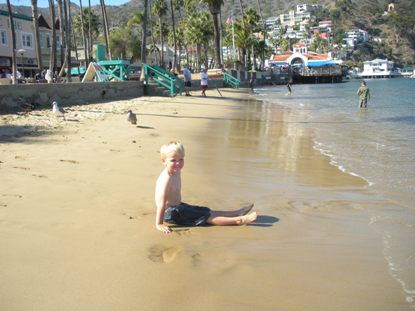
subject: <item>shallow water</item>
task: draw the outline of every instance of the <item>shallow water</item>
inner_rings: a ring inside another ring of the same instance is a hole
[[[280,86],[256,89],[257,98],[263,100],[265,105],[282,105],[290,109],[296,117],[295,121],[312,130],[315,149],[329,158],[332,165],[342,171],[359,178],[365,182],[367,190],[374,194],[370,202],[364,202],[360,199],[354,199],[357,205],[370,215],[369,226],[378,232],[383,244],[383,255],[391,276],[400,284],[406,302],[415,308],[415,211],[413,202],[415,186],[415,79],[367,80],[373,98],[368,105],[368,109],[359,109],[356,92],[360,82],[356,80],[339,84],[293,85],[293,96],[285,96],[286,90],[285,86]]]

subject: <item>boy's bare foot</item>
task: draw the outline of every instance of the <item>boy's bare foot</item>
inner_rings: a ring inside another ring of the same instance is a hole
[[[252,213],[245,215],[241,217],[242,223],[240,224],[244,225],[249,224],[253,222],[257,219],[257,214],[256,212],[252,212]]]
[[[248,214],[251,210],[253,208],[254,204],[249,204],[244,206],[238,211],[238,215],[241,216]]]

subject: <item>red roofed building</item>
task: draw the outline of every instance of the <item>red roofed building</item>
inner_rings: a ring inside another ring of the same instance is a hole
[[[304,43],[300,42],[293,45],[293,52],[289,51],[284,53],[280,55],[276,55],[272,57],[271,62],[278,65],[294,65],[315,66],[336,65],[342,62],[333,60],[330,54],[323,54],[312,52],[308,52],[307,46]]]

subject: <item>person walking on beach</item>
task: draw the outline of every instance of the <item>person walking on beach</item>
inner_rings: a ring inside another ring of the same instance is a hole
[[[254,204],[247,205],[237,210],[231,211],[214,211],[206,207],[191,205],[182,202],[181,193],[181,171],[184,166],[184,158],[185,154],[184,147],[180,142],[174,141],[162,146],[160,150],[161,160],[164,168],[157,180],[155,191],[155,201],[157,209],[155,227],[160,231],[164,233],[169,233],[173,231],[166,223],[184,226],[199,226],[208,224],[213,225],[243,225],[251,223],[256,220],[257,216],[256,212],[250,212]]]
[[[206,98],[206,94],[205,93],[208,88],[208,77],[207,70],[205,68],[201,70],[200,76],[201,82],[202,96],[205,96]]]
[[[357,94],[359,98],[359,108],[367,108],[367,101],[371,99],[371,96],[370,91],[365,81],[363,80],[362,79],[361,85],[357,91],[356,95]]]
[[[188,67],[188,65],[185,65],[183,70],[184,82],[186,96],[191,96],[190,92],[192,76],[191,77],[191,73]]]

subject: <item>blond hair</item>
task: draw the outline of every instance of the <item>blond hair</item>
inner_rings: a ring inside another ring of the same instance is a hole
[[[181,142],[177,141],[172,141],[168,143],[161,146],[160,151],[160,153],[161,159],[165,159],[169,153],[174,152],[180,154],[180,156],[184,157],[185,153],[184,147]]]

